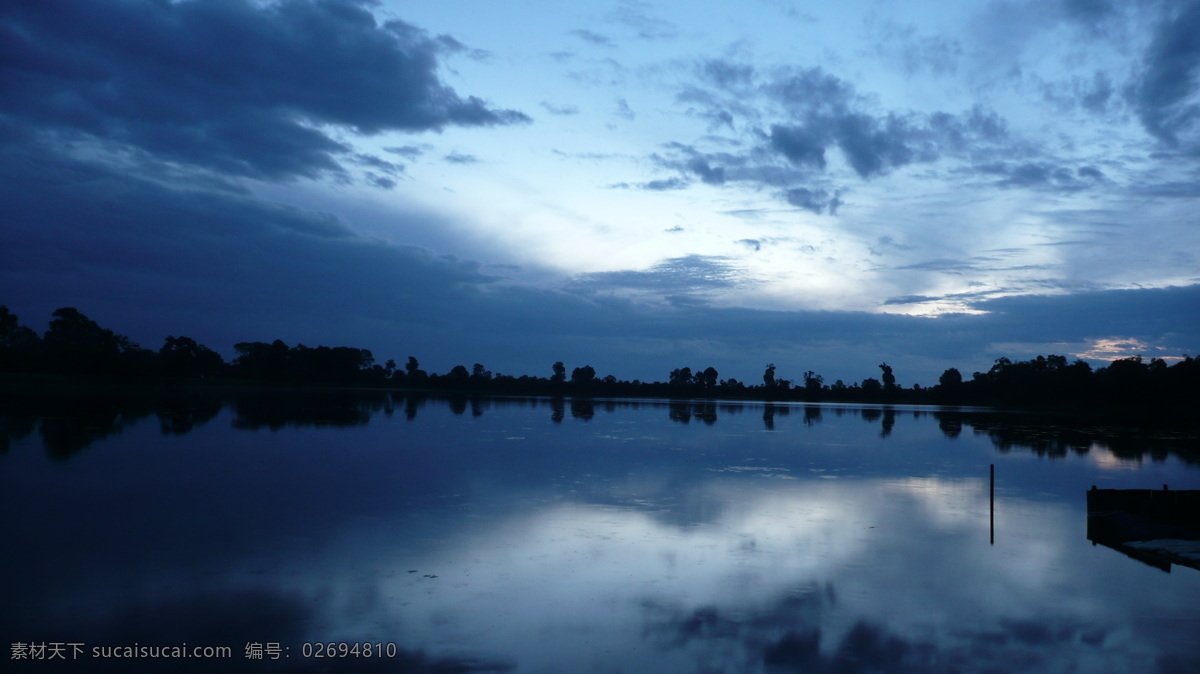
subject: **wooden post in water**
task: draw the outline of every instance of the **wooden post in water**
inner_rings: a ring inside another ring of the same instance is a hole
[[[990,544],[994,546],[994,497],[995,475],[995,468],[994,464],[990,464],[990,490],[989,494],[990,508]]]

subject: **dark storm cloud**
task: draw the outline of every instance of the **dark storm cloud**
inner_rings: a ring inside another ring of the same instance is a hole
[[[1190,199],[1200,197],[1200,181],[1184,180],[1151,184],[1139,187],[1139,194],[1149,197],[1158,197]]]
[[[567,116],[579,114],[580,111],[578,107],[573,105],[565,105],[561,106],[552,104],[543,100],[540,104],[543,109],[554,115]]]
[[[480,161],[476,156],[457,152],[452,152],[444,156],[444,158],[447,162],[457,164],[470,164],[477,163]]]
[[[577,29],[569,31],[568,35],[572,35],[592,44],[610,47],[615,45],[609,37],[586,29]]]
[[[656,164],[711,185],[746,184],[783,188],[779,194],[789,204],[815,212],[835,213],[841,201],[827,196],[836,192],[833,185],[812,186],[830,171],[830,152],[838,152],[859,179],[868,180],[912,164],[934,162],[946,156],[976,162],[985,157],[1003,157],[1011,154],[1007,124],[998,114],[978,106],[957,114],[945,112],[925,113],[880,112],[848,82],[820,68],[795,68],[762,73],[750,65],[723,59],[705,59],[690,68],[694,79],[682,87],[675,100],[689,106],[686,114],[709,121],[709,131],[742,129],[740,137],[707,136],[694,144],[671,142],[664,144],[665,152],[651,155]],[[710,152],[697,147],[716,143],[736,149]],[[1077,189],[1087,182],[1077,180],[1066,187]]]
[[[822,170],[826,167],[826,150],[836,146],[860,178],[869,178],[912,163],[934,161],[944,154],[1002,141],[1007,134],[1004,122],[993,113],[977,107],[958,115],[941,112],[927,115],[890,113],[880,115],[872,112],[850,84],[818,68],[798,70],[763,86],[763,90],[784,109],[789,121],[771,125],[769,137],[771,148],[799,167]]]
[[[663,147],[668,153],[664,155],[655,154],[650,157],[660,166],[679,171],[685,175],[691,174],[710,184],[719,184],[725,182],[727,170],[739,169],[745,166],[747,162],[746,158],[729,153],[702,153],[691,146],[675,142],[665,143]]]
[[[912,145],[919,141],[918,133],[907,120],[891,115],[881,120],[861,114],[845,115],[837,121],[836,132],[838,145],[855,171],[864,178],[883,173],[892,168],[903,166],[917,160],[931,161],[937,158],[936,150],[927,150],[923,156],[918,157],[919,150]]]
[[[726,128],[732,132],[734,129],[734,117],[728,110],[711,110],[699,113],[701,117],[708,119],[709,122],[708,131],[712,132]]]
[[[565,74],[568,78],[578,83],[596,86],[623,86],[630,70],[620,62],[612,58],[590,59],[583,63],[582,68],[570,70]]]
[[[741,66],[721,61],[706,61],[696,68],[697,82],[685,83],[675,97],[677,103],[688,105],[686,114],[708,120],[710,132],[725,127],[732,131],[736,120],[759,122],[763,113],[752,99],[757,93],[757,87],[738,87],[734,79],[718,76],[714,78],[714,72],[739,70]]]
[[[687,186],[687,183],[677,178],[669,178],[671,179],[654,180],[641,184],[639,187],[646,190],[657,191],[663,191],[681,189]]]
[[[753,221],[759,220],[767,213],[766,209],[732,209],[734,210],[719,211],[723,214],[742,219]]]
[[[10,146],[9,161],[0,170],[0,202],[5,203],[5,224],[0,236],[0,287],[23,289],[11,301],[45,317],[57,306],[74,305],[108,315],[154,347],[165,336],[156,330],[188,331],[225,349],[235,341],[297,334],[279,327],[309,324],[309,332],[347,331],[346,339],[365,322],[420,316],[422,320],[436,322],[440,304],[461,302],[464,295],[495,280],[474,263],[436,256],[420,248],[393,245],[365,238],[335,216],[273,203],[231,190],[201,189],[186,181],[174,186],[138,178],[103,164],[55,158],[36,146],[19,151]]]
[[[1115,96],[1115,88],[1111,79],[1108,74],[1098,70],[1090,80],[1073,80],[1071,85],[1075,98],[1081,107],[1092,113],[1101,114],[1107,111]]]
[[[739,274],[726,258],[717,256],[690,255],[685,257],[663,260],[646,271],[623,271],[590,273],[578,277],[572,285],[576,289],[588,292],[598,292],[616,288],[651,291],[662,294],[673,294],[731,288],[739,284]]]
[[[1111,0],[1062,0],[1061,8],[1065,16],[1069,19],[1091,27],[1095,27],[1114,16],[1115,12]]]
[[[958,274],[970,272],[977,272],[989,267],[980,263],[991,263],[996,262],[998,258],[986,257],[974,257],[965,260],[951,259],[937,259],[896,267],[899,270],[934,271]]]
[[[1062,192],[1068,192],[1087,188],[1104,179],[1103,172],[1091,166],[1072,167],[1056,166],[1051,164],[1030,162],[1015,164],[1000,162],[981,165],[973,169],[979,173],[998,176],[997,186],[1004,187],[1031,188],[1036,189],[1044,188]]]
[[[1200,285],[1148,289],[1108,290],[1075,293],[1070,295],[1025,295],[983,300],[974,304],[974,308],[990,312],[989,322],[998,326],[1008,324],[1003,330],[1011,340],[1046,341],[1047,334],[1066,340],[1080,340],[1093,337],[1122,336],[1154,341],[1176,339],[1180,348],[1194,348],[1200,341],[1200,289]]]
[[[687,163],[688,170],[698,176],[705,184],[718,185],[725,183],[725,173],[724,168],[711,166],[708,161],[701,157],[695,157]]]
[[[624,98],[619,98],[615,100],[617,108],[616,114],[621,117],[627,120],[631,120],[635,119],[636,115]]]
[[[558,156],[569,159],[577,159],[589,162],[599,162],[622,158],[623,155],[612,153],[586,152],[567,152],[557,149],[553,149],[552,153]]]
[[[608,14],[606,18],[609,22],[622,25],[635,31],[637,37],[647,40],[669,39],[678,35],[678,29],[670,22],[649,14],[649,4],[635,0],[623,0],[620,4]]]
[[[380,189],[393,189],[398,184],[395,179],[384,176],[380,176],[371,172],[367,172],[366,178],[369,183]]]
[[[767,94],[776,101],[783,103],[790,114],[797,117],[834,116],[845,114],[856,101],[857,95],[853,85],[817,67],[794,70],[761,85]]]
[[[364,0],[284,0],[266,5],[243,0],[194,0],[177,4],[150,0],[114,0],[102,3],[47,0],[6,4],[0,15],[0,113],[9,121],[70,141],[87,139],[226,174],[275,179],[343,172],[340,161],[351,149],[325,126],[367,135],[388,131],[426,131],[453,125],[486,126],[526,122],[530,119],[518,111],[495,109],[476,97],[463,98],[437,78],[438,57],[463,47],[449,37],[433,37],[402,21],[377,22]]]
[[[736,63],[715,59],[704,61],[700,66],[700,74],[707,80],[721,89],[731,89],[747,87],[753,84],[755,73],[753,65]]]
[[[938,75],[955,73],[963,54],[963,48],[958,41],[939,35],[918,35],[915,27],[911,25],[902,25],[891,22],[885,22],[873,28],[876,54],[890,62],[897,64],[902,70],[911,75],[926,70]]]
[[[401,156],[411,160],[420,157],[428,148],[424,147],[414,146],[408,145],[410,146],[400,146],[388,147],[382,148],[387,152]]]
[[[1197,100],[1198,82],[1197,78],[1200,74],[1200,2],[1188,2],[1159,25],[1144,57],[1143,68],[1128,91],[1143,126],[1148,132],[1170,145],[1192,144],[1197,143],[1196,132],[1200,125],[1200,104]]]
[[[394,163],[373,155],[358,153],[352,156],[353,163],[380,171],[386,174],[394,176],[401,173],[406,169],[403,165]]]
[[[939,296],[919,295],[907,295],[888,298],[883,302],[883,306],[897,306],[932,303],[949,300],[958,301],[983,300],[995,295],[996,291],[992,290],[971,292],[953,293]]]
[[[848,112],[834,117],[815,115],[796,125],[775,125],[771,126],[770,141],[772,147],[797,166],[823,170],[826,166],[825,150],[835,144],[856,173],[865,179],[916,161],[932,161],[939,156],[927,130],[918,128],[909,120],[893,115],[878,119],[865,114]]]
[[[696,178],[709,185],[723,185],[727,183],[745,183],[778,187],[789,186],[801,181],[812,183],[811,174],[786,164],[771,163],[771,158],[760,149],[740,154],[730,152],[702,152],[690,145],[670,141],[663,146],[664,152],[651,155],[651,159],[661,167],[677,171],[683,176]]]
[[[915,304],[921,304],[938,300],[943,298],[933,296],[921,295],[905,295],[887,298],[883,303],[884,306],[893,306]]]
[[[811,190],[804,188],[794,188],[785,191],[785,200],[792,205],[821,215],[827,208],[831,214],[836,214],[838,208],[842,203],[836,195],[830,196],[825,190]]]
[[[674,178],[653,180],[640,183],[632,183],[624,182],[611,184],[606,187],[612,189],[637,189],[651,191],[667,191],[683,189],[688,187],[688,181],[676,177]]]
[[[830,132],[821,125],[814,124],[810,126],[794,126],[772,125],[770,133],[770,146],[798,166],[822,169],[826,167],[825,150],[830,141]]]

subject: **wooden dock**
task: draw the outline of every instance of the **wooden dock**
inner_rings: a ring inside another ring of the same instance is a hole
[[[1168,572],[1173,563],[1200,570],[1200,490],[1170,490],[1165,484],[1162,490],[1136,489],[1099,489],[1094,486],[1087,493],[1087,538],[1095,544],[1105,545],[1142,562]]]

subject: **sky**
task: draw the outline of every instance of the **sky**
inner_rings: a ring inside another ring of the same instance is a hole
[[[756,384],[768,362],[787,380],[809,370],[848,383],[880,375],[879,362],[893,365],[899,385],[932,385],[946,367],[985,372],[996,358],[1056,353],[1094,363],[1135,355],[1173,359],[1200,349],[1200,2],[1161,0],[741,2],[454,2],[342,0],[3,0],[0,13],[0,301],[39,332],[57,307],[74,306],[99,323],[156,350],[167,335],[188,335],[230,357],[237,341],[368,347],[378,359],[415,357],[431,373],[480,362],[496,373],[549,375],[555,360],[625,379],[665,380],[673,368],[714,366],[725,377]]]

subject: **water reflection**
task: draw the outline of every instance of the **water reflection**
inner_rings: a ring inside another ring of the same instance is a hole
[[[313,426],[349,427],[367,424],[375,413],[383,412],[390,416],[396,408],[392,396],[386,393],[365,395],[358,391],[313,389],[309,390],[262,393],[237,394],[230,397],[234,412],[233,428],[251,430],[266,428],[276,431],[286,426],[300,427]],[[456,401],[451,400],[452,410]]]
[[[589,399],[571,398],[570,403],[571,413],[572,417],[586,422],[592,419],[595,415],[594,401]]]
[[[221,400],[215,396],[163,396],[155,412],[159,420],[162,433],[183,435],[190,432],[214,418],[222,409]]]
[[[603,401],[413,397],[393,392],[288,392],[272,400],[227,396],[198,401],[140,402],[128,408],[4,407],[4,426],[13,446],[0,459],[0,521],[8,542],[0,591],[17,610],[0,616],[0,630],[14,641],[79,640],[95,645],[150,642],[233,643],[335,641],[396,642],[399,654],[387,662],[223,662],[220,671],[611,671],[698,672],[849,671],[1089,671],[1200,667],[1193,636],[1200,627],[1200,573],[1167,575],[1087,543],[1080,487],[1115,473],[1070,451],[1053,462],[1033,460],[1037,452],[998,452],[994,432],[1018,445],[1034,435],[1026,424],[1012,434],[983,418],[917,409],[734,404],[687,401]],[[52,463],[38,454],[42,424],[63,417],[80,420],[95,448]],[[1169,457],[1110,477],[1200,486],[1193,465]],[[998,465],[997,541],[988,546],[987,465]],[[186,663],[152,671],[214,671],[210,663]],[[75,671],[100,671],[106,663],[90,662]]]
[[[806,405],[804,408],[804,423],[808,426],[812,426],[822,421],[822,408],[816,405]]]
[[[498,525],[493,536],[457,540],[413,565],[436,570],[446,583],[407,597],[405,609],[423,640],[445,648],[469,638],[486,652],[505,652],[505,644],[520,639],[513,625],[559,643],[578,643],[630,658],[622,668],[631,671],[761,671],[775,667],[835,667],[858,661],[868,671],[1008,671],[1015,661],[1026,671],[1060,671],[1076,662],[1134,667],[1159,646],[1151,633],[1125,621],[1131,614],[1141,621],[1156,611],[1196,621],[1196,613],[1181,596],[1151,609],[1144,604],[1146,584],[1135,590],[1100,558],[1082,556],[1056,543],[1074,532],[1068,513],[1019,502],[1009,504],[1010,518],[1038,517],[1025,531],[1013,532],[998,555],[987,554],[983,534],[970,510],[983,485],[879,483],[806,485],[768,490],[723,479],[705,484],[711,498],[725,502],[721,516],[704,525],[680,528],[645,510],[573,505],[553,506]],[[520,668],[534,671],[557,664],[573,671],[594,666],[593,651],[572,654],[563,649],[520,657]],[[1179,657],[1189,656],[1187,626],[1171,629]],[[1090,588],[1110,581],[1128,587],[1100,600]],[[1089,595],[1084,603],[1061,602],[1059,597]],[[636,652],[639,641],[654,646],[651,653]],[[940,489],[950,489],[951,499],[938,498]]]
[[[7,449],[13,441],[26,437],[36,429],[48,456],[56,460],[66,460],[98,440],[116,436],[150,416],[157,416],[162,434],[185,434],[206,423],[218,414],[222,406],[220,398],[214,394],[171,391],[161,392],[117,390],[91,392],[0,394],[0,449]]]
[[[156,416],[163,434],[186,434],[211,421],[225,406],[234,409],[233,428],[249,430],[313,426],[349,427],[367,424],[376,413],[389,417],[398,409],[403,409],[405,419],[413,422],[431,397],[419,392],[316,390],[137,392],[15,396],[7,394],[0,398],[0,451],[36,430],[49,456],[65,460],[98,440],[116,436],[147,417]],[[569,412],[572,420],[593,420],[598,410],[611,415],[645,406],[663,410],[671,421],[687,425],[694,419],[712,427],[722,417],[761,407],[763,429],[776,430],[776,417],[787,417],[799,407],[806,427],[819,424],[830,410],[838,419],[849,414],[878,427],[879,438],[890,438],[902,419],[901,412],[908,412],[912,423],[921,424],[925,416],[932,416],[945,438],[956,439],[966,431],[987,437],[999,452],[1028,451],[1051,460],[1086,454],[1096,449],[1125,461],[1162,461],[1172,455],[1200,465],[1200,440],[1193,436],[1157,433],[1129,427],[1105,426],[1067,417],[938,408],[907,408],[824,404],[740,403],[688,400],[654,401],[513,398],[499,399],[460,395],[434,399],[455,414],[477,418],[504,407],[549,406],[549,420],[560,424]]]
[[[711,400],[672,400],[667,403],[669,417],[672,421],[686,424],[695,419],[708,426],[714,425],[718,418],[718,406],[716,402]],[[736,406],[724,405],[726,413]]]
[[[792,407],[784,404],[776,404],[771,402],[767,402],[763,404],[763,414],[762,418],[765,429],[769,431],[775,429],[775,416],[789,416]]]

